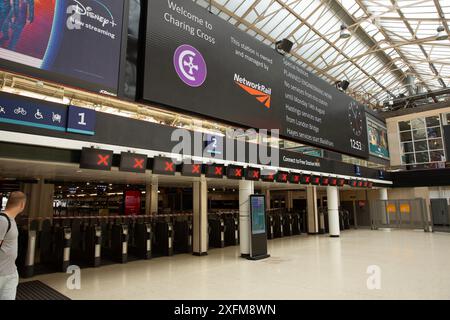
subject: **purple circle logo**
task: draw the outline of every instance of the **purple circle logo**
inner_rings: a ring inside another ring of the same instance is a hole
[[[175,52],[173,60],[175,69],[178,75],[183,82],[188,85],[192,87],[198,87],[202,85],[206,79],[207,73],[207,68],[206,63],[203,57],[199,51],[195,48],[189,45],[184,44],[178,47]]]

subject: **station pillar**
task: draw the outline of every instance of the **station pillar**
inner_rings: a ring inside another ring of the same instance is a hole
[[[266,188],[264,192],[266,203],[266,210],[269,210],[271,207],[271,200],[270,189],[268,188]]]
[[[158,179],[157,177],[153,177],[152,181],[146,185],[146,214],[149,215],[153,215],[157,214],[158,208]]]
[[[388,189],[386,188],[382,188],[380,189],[379,190],[379,200],[386,201],[388,200]],[[389,224],[389,219],[388,214],[385,209],[385,211],[383,212],[381,212],[381,221],[383,225]],[[381,206],[384,208],[386,208],[386,206]]]
[[[319,232],[318,219],[317,197],[317,188],[314,186],[308,186],[306,192],[307,190],[307,220],[308,224],[307,228],[309,234],[316,234]]]
[[[250,195],[254,194],[254,181],[240,180],[239,183],[239,218],[240,240],[240,251],[242,257],[248,257],[250,254],[250,234],[251,230],[250,221]]]
[[[36,183],[25,183],[21,185],[21,191],[25,193],[27,197],[26,207],[25,208],[23,214],[29,218],[52,218],[54,213],[53,210],[54,184],[45,184],[43,178]]]
[[[202,256],[207,255],[208,245],[208,198],[207,181],[203,176],[199,181],[195,181],[193,184],[193,254],[198,256]]]
[[[330,237],[340,237],[339,214],[339,200],[338,187],[328,186],[327,189],[327,199],[328,213],[328,217],[329,231]]]

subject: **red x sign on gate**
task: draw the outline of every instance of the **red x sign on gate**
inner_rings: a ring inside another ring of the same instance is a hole
[[[110,164],[108,163],[110,156],[108,155],[104,155],[98,154],[98,160],[97,165],[99,165],[108,166]]]
[[[137,169],[139,168],[140,169],[144,169],[144,161],[145,159],[134,158],[134,162],[135,162],[133,167]]]
[[[223,173],[223,167],[218,166],[216,167],[215,168],[215,175],[222,175]]]
[[[194,164],[192,167],[192,171],[193,175],[195,173],[199,174],[201,173],[200,170],[200,165],[198,164]]]
[[[173,172],[174,170],[174,163],[172,162],[166,161],[165,164],[165,171],[168,172]]]

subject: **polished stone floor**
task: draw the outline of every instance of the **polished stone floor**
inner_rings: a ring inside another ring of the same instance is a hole
[[[73,299],[284,299],[450,299],[450,233],[426,233],[419,231],[385,231],[353,230],[343,232],[340,239],[324,236],[299,236],[268,241],[271,258],[260,261],[249,261],[239,258],[239,248],[211,249],[207,257],[197,257],[186,254],[153,259],[148,261],[137,261],[122,265],[110,265],[99,268],[81,269],[81,290],[69,290],[66,283],[69,275],[63,273],[39,276],[30,280],[40,280]],[[371,270],[376,270],[375,274],[367,274],[368,266],[374,266]],[[368,277],[372,289],[368,289]],[[380,289],[373,288],[378,282]]]

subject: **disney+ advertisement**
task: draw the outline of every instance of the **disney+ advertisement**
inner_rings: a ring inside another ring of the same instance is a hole
[[[70,85],[113,96],[117,94],[119,71],[124,8],[125,1],[109,0],[0,0],[0,56],[2,68],[15,72],[28,74],[32,76]]]

